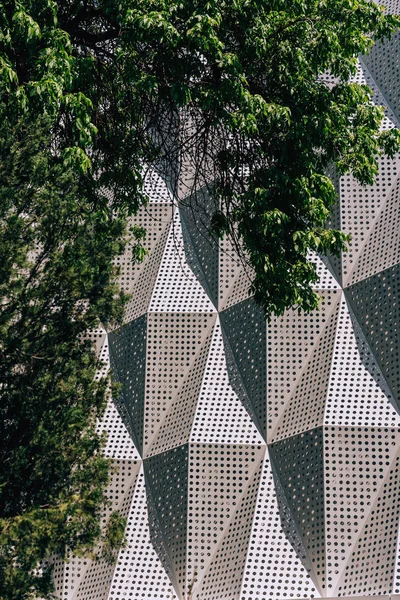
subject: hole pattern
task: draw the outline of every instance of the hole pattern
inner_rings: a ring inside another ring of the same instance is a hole
[[[319,290],[321,293],[327,290],[336,290],[340,289],[340,285],[327,267],[319,256],[314,253],[310,253],[307,259],[316,266],[316,270],[318,278],[318,282],[313,286],[315,290]]]
[[[243,568],[244,560],[237,547],[234,560],[227,559],[235,551],[234,530],[239,527],[243,533],[247,532],[242,542],[248,543],[249,525],[237,518],[241,512],[249,509],[249,503],[254,506],[260,473],[260,466],[265,450],[263,446],[192,444],[190,449],[189,472],[190,482],[188,500],[188,530],[187,549],[188,571],[188,586],[197,581],[197,593],[199,593],[199,584],[204,579],[209,582],[207,591],[201,583],[201,597],[212,598],[216,592],[215,583],[220,586],[218,594],[225,593],[229,595],[229,585],[234,585],[234,572],[238,567]],[[222,569],[216,571],[214,559],[217,552]],[[247,490],[250,496],[245,498]]]
[[[119,270],[119,276],[118,283],[123,290],[128,293],[135,293],[136,303],[143,304],[139,301],[142,300],[141,296],[137,297],[137,294],[143,295],[145,293],[142,287],[150,275],[150,280],[146,287],[147,295],[151,294],[155,280],[151,276],[152,271],[149,266],[150,258],[158,250],[156,257],[159,253],[159,245],[162,251],[166,241],[165,232],[169,230],[172,214],[172,207],[167,204],[150,203],[149,205],[141,208],[136,216],[131,218],[128,223],[128,227],[135,225],[142,227],[146,230],[146,236],[143,245],[148,250],[148,255],[142,263],[133,263],[132,256],[132,245],[128,242],[124,253],[116,259],[116,265]],[[146,270],[146,277],[141,276],[141,286],[138,286],[138,277],[143,270]],[[159,266],[155,256],[151,263],[155,263]]]
[[[382,379],[378,374],[375,361],[372,360],[372,355],[368,348],[364,346],[363,356],[361,356],[349,311],[343,295],[340,307],[340,311],[335,343],[335,347],[329,382],[329,389],[324,424],[347,426],[400,426],[400,418],[391,404],[390,400],[381,388],[376,380]],[[375,380],[364,363],[368,361],[376,377]]]
[[[361,534],[353,551],[352,558],[342,576],[337,595],[348,594],[361,594],[365,596],[380,594],[382,590],[391,590],[396,554],[398,523],[398,517],[400,509],[399,476],[400,457],[396,456],[393,467],[389,472],[364,526]]]
[[[320,597],[318,592],[302,561],[306,561],[306,554],[300,550],[299,543],[294,551],[294,536],[283,529],[292,523],[289,512],[281,519],[277,496],[279,486],[275,485],[268,452],[265,458],[250,540],[247,555],[247,559],[240,598],[244,600],[259,600],[287,598],[307,598]],[[281,499],[280,506],[286,506]],[[294,531],[298,541],[299,535]],[[302,554],[302,560],[298,557]]]
[[[387,202],[379,216],[361,253],[349,282],[351,284],[371,276],[400,262],[400,211],[398,199],[400,195],[400,179],[397,180],[388,197]]]
[[[215,320],[215,314],[173,314],[154,313],[149,315],[147,341],[147,357],[144,424],[145,428],[144,443],[146,450],[162,425],[164,418],[184,381],[193,367],[197,356],[210,334]]]
[[[212,329],[211,329],[198,351],[195,359],[173,399],[164,417],[156,438],[149,451],[148,456],[164,452],[174,447],[179,446],[188,442],[190,436],[197,407],[200,389],[204,375],[209,350],[211,341]]]
[[[219,262],[219,254],[217,241],[209,234],[209,230],[212,214],[216,211],[217,207],[213,199],[207,190],[198,190],[195,196],[190,198],[190,205],[187,201],[181,204],[180,214],[184,223],[185,239],[185,249],[187,256],[188,263],[208,294],[215,306],[219,305],[218,304]]]
[[[147,318],[145,315],[109,335],[111,368],[114,376],[121,385],[120,397],[114,399],[124,422],[136,443],[138,449],[142,450],[143,440],[144,412],[144,401],[146,358]]]
[[[240,399],[262,435],[265,436],[266,413],[266,326],[261,309],[252,300],[248,299],[222,312],[220,316],[224,337],[226,359],[230,384]]]
[[[112,582],[109,596],[109,600],[126,600],[130,599],[145,600],[151,599],[160,600],[172,600],[176,597],[173,587],[167,574],[162,565],[150,539],[149,516],[148,516],[144,474],[142,468],[139,474],[136,486],[133,493],[126,530],[126,548],[121,549]]]
[[[267,384],[268,428],[267,441],[271,442],[312,428],[322,424],[331,365],[339,309],[340,291],[323,291],[322,296],[323,300],[319,311],[306,315],[290,310],[281,318],[273,318],[269,326],[267,357],[269,374]]]
[[[172,197],[167,185],[163,178],[155,170],[149,169],[146,173],[144,178],[143,187],[143,191],[148,197],[150,203],[165,203],[172,204]]]
[[[327,564],[329,569],[327,584],[332,594],[339,593],[341,576],[350,558],[354,565],[358,561],[356,544],[362,540],[362,533],[370,517],[370,527],[374,527],[374,533],[370,542],[372,547],[374,543],[379,547],[379,522],[373,519],[372,511],[379,501],[379,496],[388,473],[393,467],[397,470],[397,456],[399,449],[400,433],[398,429],[375,428],[344,428],[326,427],[324,432],[325,440],[325,480],[326,544]],[[354,584],[359,586],[357,593],[363,594],[361,579],[364,579],[364,585],[370,585],[369,578],[364,571],[364,577],[358,577],[358,584],[353,580]],[[380,590],[386,593],[390,592],[390,585]],[[340,592],[344,595],[345,584],[342,584]]]
[[[147,458],[144,463],[148,493],[148,500],[153,506],[153,519],[156,520],[163,539],[167,545],[167,550],[177,591],[181,593],[185,585],[186,548],[188,478],[188,446],[185,445],[162,454]],[[156,546],[158,545],[159,531],[152,526],[152,521],[150,521],[150,535],[154,537]]]
[[[185,261],[183,242],[179,218],[178,214],[172,224],[154,288],[149,309],[150,312],[213,312],[215,308],[204,292],[204,290]]]
[[[325,552],[325,529],[324,490],[323,433],[322,427],[274,443],[269,447],[273,467],[282,489],[280,500],[286,502],[282,506],[281,519],[290,514],[290,519],[296,528],[300,537],[308,559],[311,563],[314,582],[320,590],[326,589]]]
[[[263,439],[230,384],[226,363],[222,333],[219,322],[217,321],[214,331],[209,355],[202,385],[197,402],[197,410],[190,441],[195,442],[229,444],[239,443],[252,444],[263,443]]]
[[[205,573],[198,593],[193,594],[194,598],[203,598],[209,600],[213,600],[216,596],[234,600],[238,597],[240,592],[247,553],[252,522],[257,496],[257,491],[259,486],[262,464],[261,461],[251,480],[239,505],[232,518],[221,542],[213,557],[212,563]]]
[[[384,43],[378,42],[375,44],[368,56],[362,58],[385,99],[385,103],[392,109],[398,119],[400,114],[399,109],[400,109],[398,89],[400,80],[399,75],[400,47],[399,46],[400,34],[396,33],[391,40]],[[382,3],[394,14],[400,14],[399,2],[386,0]]]
[[[400,323],[399,304],[397,300],[400,289],[400,266],[394,266],[348,288],[346,295],[368,343],[393,395],[393,400],[398,408],[400,386],[399,341],[399,329]]]
[[[354,268],[361,252],[374,227],[376,221],[385,203],[385,199],[397,181],[398,169],[396,162],[384,157],[379,159],[377,179],[373,187],[362,187],[352,176],[346,175],[340,179],[340,210],[341,228],[352,236],[348,252],[342,256],[343,285],[348,286]]]
[[[253,275],[249,266],[245,268],[241,261],[238,259],[236,250],[231,239],[226,237],[220,242],[219,255],[219,297],[218,306],[221,311],[248,298],[250,285]]]

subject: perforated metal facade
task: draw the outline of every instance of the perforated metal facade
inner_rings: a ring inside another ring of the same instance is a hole
[[[249,600],[378,595],[400,599],[400,399],[399,339],[400,317],[400,160],[381,159],[377,185],[364,189],[348,176],[338,181],[340,201],[333,216],[333,223],[352,235],[351,250],[339,260],[324,263],[316,257],[320,273],[321,311],[306,315],[290,311],[266,325],[261,312],[247,293],[248,278],[226,243],[221,249],[207,238],[205,219],[186,209],[173,211],[169,193],[163,181],[153,174],[148,183],[151,203],[136,218],[148,231],[149,256],[143,264],[132,267],[129,254],[120,259],[122,287],[132,294],[124,325],[115,331],[93,333],[98,348],[122,385],[122,394],[115,404],[111,402],[100,428],[108,432],[107,455],[114,458],[119,468],[110,485],[111,510],[118,508],[127,518],[127,547],[120,551],[115,567],[76,558],[55,568],[56,593],[64,600]],[[387,106],[386,128],[397,125],[400,117],[399,70],[400,37],[388,44],[375,47],[370,56],[361,60],[357,78],[373,87],[377,101]]]

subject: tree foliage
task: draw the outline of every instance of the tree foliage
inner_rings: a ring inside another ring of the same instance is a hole
[[[109,382],[107,377],[95,377],[100,364],[86,335],[87,331],[122,314],[124,300],[114,284],[115,271],[112,260],[123,248],[124,220],[104,211],[100,212],[80,188],[76,170],[65,167],[61,159],[50,152],[46,120],[38,119],[35,131],[19,122],[17,128],[0,127],[0,251],[1,255],[0,282],[2,309],[0,320],[0,384],[2,396],[0,406],[0,598],[26,598],[34,590],[43,594],[50,589],[48,575],[35,572],[40,560],[51,556],[90,551],[101,536],[100,515],[106,501],[104,490],[108,481],[110,464],[102,455],[103,438],[96,433],[96,420],[104,411]]]
[[[371,183],[377,171],[377,160],[383,151],[393,156],[400,144],[397,130],[380,133],[383,110],[373,105],[368,87],[349,82],[356,69],[356,56],[368,52],[374,40],[388,37],[400,23],[369,0],[222,0],[216,1],[132,0],[5,0],[0,7],[0,242],[1,338],[0,353],[1,417],[0,446],[0,598],[48,597],[51,586],[48,574],[36,569],[41,560],[53,554],[90,551],[102,535],[99,520],[110,464],[101,456],[102,440],[95,432],[95,422],[104,409],[108,380],[94,378],[98,363],[84,332],[122,317],[124,298],[116,289],[113,259],[123,250],[127,219],[146,200],[141,188],[143,164],[156,164],[170,172],[173,190],[190,180],[185,203],[196,202],[195,187],[211,182],[217,210],[209,217],[213,234],[230,236],[254,272],[252,288],[267,317],[293,305],[311,310],[319,302],[310,285],[316,281],[315,267],[306,260],[309,251],[338,253],[347,243],[346,235],[325,226],[337,195],[326,168],[333,168],[340,174],[351,171],[361,183]],[[142,231],[131,231],[136,257],[140,259]],[[117,519],[110,540],[120,539]]]

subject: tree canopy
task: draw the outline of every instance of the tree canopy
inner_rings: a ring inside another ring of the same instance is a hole
[[[267,317],[290,307],[315,308],[319,299],[311,287],[318,277],[307,257],[310,250],[336,254],[346,246],[347,236],[325,226],[337,195],[327,167],[341,174],[350,171],[361,183],[371,183],[377,171],[377,160],[382,152],[392,155],[399,149],[399,131],[379,131],[384,111],[372,103],[370,89],[349,80],[356,70],[357,56],[368,52],[374,41],[390,36],[400,21],[369,0],[233,0],[178,2],[171,0],[5,0],[0,7],[0,234],[1,262],[0,428],[0,597],[7,599],[51,594],[49,574],[36,569],[41,560],[54,553],[89,551],[103,534],[99,521],[110,464],[101,456],[102,440],[95,432],[95,422],[104,409],[108,379],[93,377],[99,365],[85,331],[121,318],[125,297],[117,291],[114,260],[127,242],[126,221],[147,200],[142,190],[143,165],[154,165],[170,175],[170,185],[190,205],[196,187],[211,183],[217,209],[210,217],[212,233],[217,236],[229,235],[254,271],[252,288]],[[137,260],[143,255],[140,229],[129,232]]]

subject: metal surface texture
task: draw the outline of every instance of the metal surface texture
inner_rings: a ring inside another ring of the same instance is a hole
[[[127,519],[127,542],[113,566],[76,558],[55,568],[56,593],[63,600],[264,600],[376,596],[400,600],[400,350],[399,346],[400,230],[400,159],[382,158],[376,185],[362,188],[351,176],[338,180],[339,200],[332,220],[352,237],[350,252],[335,260],[315,258],[321,276],[317,288],[323,299],[320,310],[307,315],[292,310],[266,324],[260,310],[248,296],[249,278],[227,242],[219,247],[206,233],[212,200],[199,189],[197,206],[207,207],[202,211],[174,208],[165,182],[153,172],[147,181],[150,203],[135,219],[147,229],[148,258],[132,268],[129,252],[120,259],[122,287],[132,295],[123,326],[113,332],[93,332],[97,348],[121,384],[121,395],[110,403],[99,429],[108,433],[106,455],[114,458],[118,467],[109,486],[110,510],[118,508]],[[385,128],[398,124],[400,117],[400,36],[388,43],[376,45],[369,57],[361,58],[357,78],[373,87],[376,102],[387,106]],[[386,3],[391,11],[398,9],[398,0]]]

